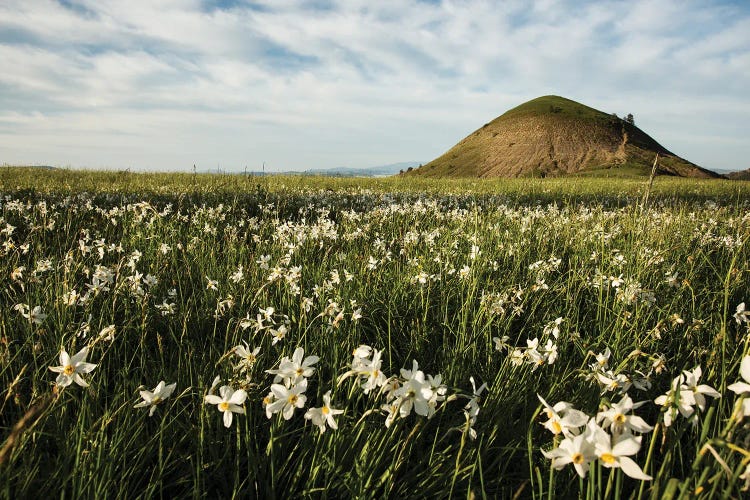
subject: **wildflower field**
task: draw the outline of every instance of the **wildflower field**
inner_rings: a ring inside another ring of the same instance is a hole
[[[0,174],[0,487],[1,497],[260,497],[680,498],[743,497],[750,483],[750,329],[750,187],[740,182],[657,178],[650,193],[643,180],[586,178],[486,181],[367,180],[49,171],[2,167]]]

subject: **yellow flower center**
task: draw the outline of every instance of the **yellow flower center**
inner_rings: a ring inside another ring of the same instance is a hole
[[[162,398],[158,396],[154,396],[152,399],[151,404],[154,405],[155,405],[161,402],[162,400]]]
[[[72,365],[66,365],[64,368],[64,369],[63,373],[68,376],[72,375],[75,371],[75,367]]]
[[[220,404],[219,402],[218,408],[220,411],[225,412],[229,410],[229,406],[230,406],[228,402],[221,402]]]
[[[302,376],[304,372],[304,371],[301,367],[297,369],[296,370],[295,372],[297,376]]]
[[[295,394],[290,394],[288,398],[288,400],[289,404],[294,405],[295,405],[298,399],[298,396]]]
[[[614,416],[614,422],[619,425],[621,425],[625,424],[626,420],[626,416],[624,414],[620,413],[619,413]]]
[[[327,406],[323,406],[321,409],[322,414],[325,415],[329,414],[330,411],[328,407]]]
[[[572,459],[573,463],[576,464],[580,464],[584,463],[585,459],[584,455],[578,452],[573,454]]]
[[[554,434],[558,434],[562,432],[562,428],[559,422],[555,421],[553,421],[552,424],[552,430]]]
[[[611,464],[615,463],[616,459],[612,454],[608,453],[603,453],[600,458],[603,463],[607,464]]]

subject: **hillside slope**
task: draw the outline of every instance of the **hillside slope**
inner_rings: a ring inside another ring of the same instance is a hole
[[[727,178],[733,180],[750,180],[750,169],[747,169],[742,171],[732,172],[726,175]]]
[[[590,172],[602,169],[618,169],[627,174],[649,174],[655,155],[659,154],[659,174],[711,178],[720,176],[673,154],[636,126],[621,119],[568,99],[557,96],[545,96],[530,101],[510,110],[472,133],[438,158],[409,174],[431,177],[523,177],[556,176]]]

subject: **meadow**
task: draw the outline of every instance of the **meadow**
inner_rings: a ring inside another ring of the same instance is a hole
[[[748,349],[750,311],[750,187],[744,182],[657,178],[646,200],[647,182],[641,179],[579,178],[495,181],[403,179],[344,179],[43,170],[3,167],[0,174],[0,491],[3,498],[60,497],[567,498],[742,498],[750,485],[750,360]]]

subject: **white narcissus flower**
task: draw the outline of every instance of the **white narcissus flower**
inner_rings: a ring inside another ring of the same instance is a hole
[[[33,323],[37,325],[42,323],[47,318],[47,314],[45,314],[40,306],[36,306],[30,309],[27,304],[18,304],[13,307],[25,318],[28,319]]]
[[[237,356],[240,358],[239,363],[234,367],[234,371],[249,371],[255,363],[260,352],[260,347],[250,350],[249,346],[243,341],[241,345],[235,346],[232,351]]]
[[[225,427],[230,427],[233,419],[233,413],[245,414],[245,410],[242,406],[247,398],[247,392],[241,389],[235,390],[226,385],[219,388],[219,392],[220,396],[211,393],[214,387],[209,392],[204,399],[206,404],[213,404],[217,405],[219,411],[224,413],[223,420]]]
[[[467,419],[469,436],[472,440],[476,439],[477,434],[474,428],[480,409],[479,404],[481,400],[481,395],[484,390],[488,388],[486,382],[477,388],[473,376],[471,376],[470,379],[473,393],[468,402],[464,408],[464,413]]]
[[[595,354],[596,362],[598,366],[604,369],[608,367],[610,356],[611,358],[611,352],[608,346],[603,353]]]
[[[555,435],[562,433],[566,438],[578,433],[578,429],[586,424],[589,418],[584,412],[574,409],[571,404],[563,401],[557,403],[552,407],[538,394],[536,395],[545,408],[544,412],[548,419],[543,425],[547,429]]]
[[[316,355],[304,357],[304,348],[298,347],[294,352],[291,359],[283,357],[279,365],[279,369],[266,371],[268,374],[275,374],[274,383],[282,382],[287,387],[298,383],[303,379],[311,376],[315,371],[314,364],[318,362],[320,358]]]
[[[581,434],[563,439],[557,448],[547,451],[541,450],[543,455],[552,461],[551,466],[558,471],[566,465],[572,463],[577,473],[581,478],[585,477],[589,469],[590,462],[596,458],[595,447],[591,441],[591,437],[588,430]]]
[[[176,387],[176,383],[166,385],[164,381],[160,381],[153,391],[141,390],[140,394],[144,401],[139,403],[134,406],[135,408],[148,407],[150,406],[149,417],[152,416],[155,411],[158,404],[159,404],[171,396]]]
[[[30,311],[29,315],[29,319],[35,324],[41,324],[47,318],[47,314],[44,313],[41,307],[37,305]]]
[[[626,393],[619,403],[614,403],[608,408],[603,411],[598,413],[596,417],[596,422],[602,422],[603,427],[610,427],[610,431],[615,435],[621,434],[627,430],[642,433],[649,432],[654,428],[646,423],[641,417],[634,415],[628,413],[641,406],[644,402],[634,403]]]
[[[743,357],[740,367],[740,374],[744,381],[736,382],[728,386],[728,389],[741,396],[746,396],[750,395],[750,355]],[[740,420],[746,416],[750,415],[750,398],[744,397],[737,403],[737,407],[735,411],[735,418]]]
[[[652,477],[644,473],[637,463],[628,457],[636,454],[639,450],[641,445],[641,437],[626,433],[616,435],[612,437],[606,432],[595,424],[590,424],[591,432],[595,446],[595,452],[602,465],[607,468],[621,468],[626,475],[632,478],[640,480],[651,480]]]
[[[721,394],[711,387],[705,384],[698,385],[698,382],[702,374],[701,366],[698,366],[691,371],[683,371],[683,385],[681,386],[681,390],[689,390],[693,392],[696,406],[703,412],[705,409],[706,403],[705,396],[720,398]]]
[[[293,415],[295,408],[303,408],[306,401],[306,397],[303,393],[307,390],[307,379],[303,378],[300,382],[289,388],[281,384],[272,384],[271,390],[274,400],[266,405],[266,413],[268,417],[276,413],[281,412],[283,416],[284,420],[289,420]]]
[[[746,311],[745,301],[737,306],[735,314],[733,315],[738,325],[743,322],[747,323],[750,322],[750,311]]]
[[[681,384],[683,375],[681,375],[672,380],[670,391],[658,397],[654,400],[655,404],[659,405],[665,408],[664,419],[664,425],[667,427],[671,426],[672,421],[677,417],[678,411],[684,418],[689,419],[693,415],[695,411],[693,407],[696,403],[694,393],[689,390],[684,390]]]
[[[88,352],[88,347],[85,347],[71,357],[68,354],[63,348],[60,353],[59,358],[60,366],[52,367],[48,368],[52,371],[59,374],[56,379],[56,384],[61,387],[65,387],[69,385],[73,382],[82,387],[88,387],[89,384],[81,377],[81,374],[89,373],[98,365],[85,362]]]
[[[433,390],[428,382],[425,381],[424,373],[418,369],[418,363],[414,359],[412,370],[401,369],[401,375],[404,380],[400,388],[394,392],[394,396],[400,400],[399,414],[403,418],[408,416],[413,408],[416,413],[422,416],[431,416],[435,409],[430,407],[429,402],[433,396]]]
[[[332,408],[330,400],[330,390],[323,397],[324,405],[319,408],[311,408],[304,414],[304,418],[312,421],[313,424],[319,427],[321,434],[325,432],[326,428],[326,424],[332,429],[336,430],[338,427],[334,417],[335,415],[342,414],[344,410]]]

